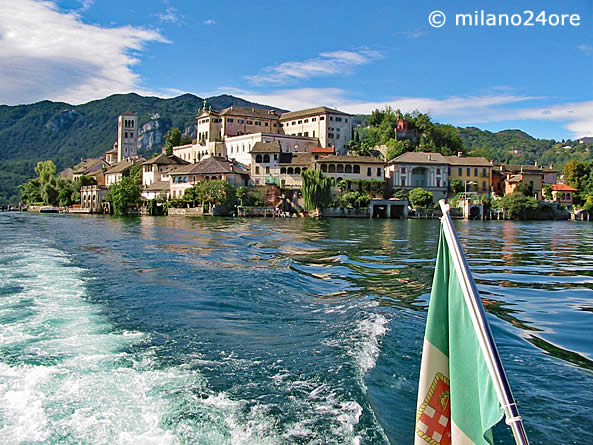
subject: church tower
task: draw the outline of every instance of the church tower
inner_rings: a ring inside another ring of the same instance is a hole
[[[117,158],[117,162],[121,162],[125,158],[137,156],[138,119],[136,115],[127,111],[126,113],[118,116],[117,148],[118,146]]]

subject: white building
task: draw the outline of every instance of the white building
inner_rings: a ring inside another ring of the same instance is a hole
[[[238,107],[232,106],[220,111],[208,110],[204,107],[197,117],[197,137],[198,141],[204,141],[208,142],[221,141],[226,137],[230,137],[252,133],[279,133],[281,129],[279,121],[280,115],[274,110],[270,110],[258,108]]]
[[[435,201],[446,198],[448,189],[448,176],[449,162],[442,154],[438,153],[414,152],[407,152],[390,161],[385,169],[385,173],[389,180],[390,188],[399,187],[409,190],[420,187],[433,193],[433,197]]]
[[[333,109],[325,107],[317,107],[309,109],[286,113],[282,114],[280,120],[284,134],[289,135],[318,138],[322,147],[334,147],[336,152],[340,154],[345,154],[347,150],[347,144],[351,141],[352,133],[352,115]]]
[[[138,117],[132,113],[127,112],[118,116],[117,143],[117,162],[121,162],[123,159],[137,156]]]

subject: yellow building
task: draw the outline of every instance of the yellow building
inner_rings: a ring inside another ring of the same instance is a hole
[[[452,180],[459,180],[464,186],[464,190],[467,183],[467,191],[473,191],[479,194],[489,194],[491,191],[491,186],[492,166],[489,160],[484,157],[466,157],[460,155],[456,156],[446,156],[444,157],[449,166],[449,182]]]

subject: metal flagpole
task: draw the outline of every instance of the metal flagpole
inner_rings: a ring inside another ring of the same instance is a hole
[[[499,401],[505,413],[505,422],[511,427],[516,443],[520,445],[528,445],[529,443],[515,402],[491,332],[486,320],[485,312],[460,243],[453,225],[449,211],[449,207],[443,199],[439,201],[443,215],[441,219],[446,239],[451,252],[454,266],[460,278],[460,283],[464,297],[480,347],[485,359]]]

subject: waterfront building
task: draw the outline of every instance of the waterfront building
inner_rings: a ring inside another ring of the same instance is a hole
[[[448,176],[449,162],[446,157],[439,153],[413,152],[407,152],[395,158],[388,163],[385,174],[388,179],[388,183],[390,188],[400,187],[407,191],[420,187],[432,193],[435,202],[439,200],[447,198],[448,188]]]
[[[136,165],[140,164],[146,160],[143,156],[137,156],[133,158],[126,158],[107,169],[104,173],[105,177],[105,185],[108,187],[120,181],[125,176],[129,176],[131,168]]]
[[[169,186],[171,198],[182,198],[186,190],[192,187],[201,181],[216,180],[224,180],[236,187],[247,185],[249,177],[248,170],[241,165],[231,160],[220,157],[209,157],[194,164],[190,164],[179,166],[169,172]]]
[[[542,192],[544,173],[544,169],[538,165],[502,164],[494,167],[493,172],[493,179],[496,174],[498,178],[492,182],[496,185],[495,192],[500,195],[505,195],[514,193],[519,185],[523,183],[529,185],[532,191],[531,196],[537,199],[542,199]]]
[[[111,166],[104,158],[89,158],[83,160],[71,169],[69,174],[65,176],[75,181],[79,179],[82,176],[94,177],[98,185],[105,185],[104,171]]]
[[[117,137],[117,162],[121,162],[123,159],[137,156],[138,119],[136,115],[129,112],[123,114],[118,116]]]
[[[288,153],[281,153],[279,159],[279,185],[284,189],[302,189],[302,172],[314,166],[314,161],[311,153],[301,152],[292,152]]]
[[[448,164],[448,179],[449,183],[454,179],[458,180],[462,183],[464,190],[477,192],[479,194],[490,194],[491,190],[492,164],[486,157],[465,157],[460,151],[457,156],[446,156],[444,157]]]
[[[103,199],[107,191],[107,187],[99,185],[82,186],[80,190],[81,204],[81,208],[89,213],[103,213]]]
[[[281,143],[278,141],[273,141],[269,142],[256,142],[250,153],[251,158],[250,163],[250,176],[251,180],[254,185],[274,184],[281,185],[279,177],[280,169],[280,154],[282,151]]]
[[[314,108],[291,112],[283,113],[280,119],[283,133],[289,135],[318,138],[319,142],[322,147],[333,147],[337,153],[345,154],[347,150],[347,144],[351,141],[352,133],[352,115],[323,106]]]
[[[552,184],[552,194],[553,200],[562,204],[570,206],[573,204],[573,196],[577,189],[567,185],[563,184]]]
[[[145,187],[160,181],[169,181],[168,173],[172,169],[180,165],[185,165],[190,163],[174,155],[167,155],[162,153],[140,164],[142,167],[142,186]]]
[[[349,155],[345,156],[335,155],[326,155],[314,160],[315,167],[319,169],[323,174],[332,178],[337,182],[343,179],[348,181],[361,180],[367,180],[384,181],[385,177],[385,163],[383,160],[369,156],[365,156]]]

